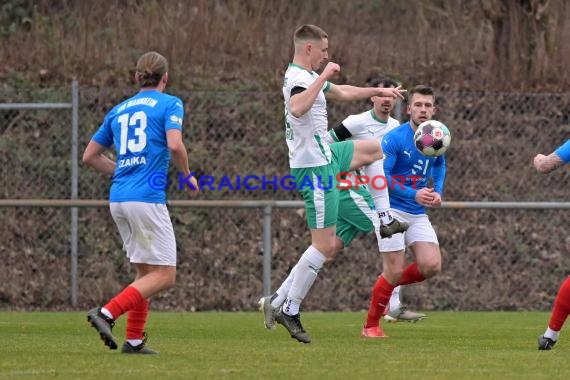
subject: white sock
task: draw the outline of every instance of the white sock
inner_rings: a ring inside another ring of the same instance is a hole
[[[318,272],[321,268],[326,260],[326,257],[314,247],[311,245],[303,254],[296,265],[296,269],[287,298],[284,305],[283,310],[287,315],[294,315],[298,313],[298,309],[303,300],[312,286],[317,276]]]
[[[364,167],[364,173],[371,181],[368,187],[374,202],[376,209],[383,224],[389,224],[393,219],[389,212],[390,206],[388,187],[388,181],[385,175],[383,164],[383,158],[382,160],[378,160]]]
[[[140,345],[144,341],[141,339],[128,339],[127,341],[131,346],[135,347]]]
[[[289,298],[287,298],[283,304],[282,311],[283,309],[283,313],[291,316],[299,314],[300,305],[301,304]]]
[[[560,333],[560,331],[556,331],[552,330],[548,327],[545,332],[544,335],[544,337],[552,339],[553,341],[557,341],[559,337]]]
[[[395,310],[399,308],[401,304],[400,299],[400,286],[396,286],[393,290],[389,303],[389,310]]]
[[[108,317],[109,318],[110,318],[114,320],[114,318],[113,316],[110,312],[110,311],[103,307],[102,309],[101,307],[101,313]]]
[[[379,216],[382,223],[386,225],[391,223],[393,220],[393,218],[389,210],[385,211],[379,212]]]
[[[288,276],[279,288],[275,293],[276,297],[271,300],[271,304],[275,309],[281,306],[287,297],[287,295],[291,287],[291,285],[295,276],[297,265],[295,265],[290,272]]]

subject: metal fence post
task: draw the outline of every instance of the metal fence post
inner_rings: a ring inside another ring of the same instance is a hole
[[[271,269],[272,253],[271,251],[272,243],[271,239],[272,235],[271,231],[272,211],[272,206],[266,205],[263,209],[263,295],[268,297],[271,293]]]
[[[72,80],[72,116],[71,151],[71,199],[75,201],[78,197],[78,107],[79,103],[78,92],[78,84],[77,80]],[[77,306],[77,295],[78,291],[77,276],[78,248],[78,207],[71,207],[71,234],[70,238],[71,258],[71,269],[70,273],[71,281],[71,304],[73,307]]]

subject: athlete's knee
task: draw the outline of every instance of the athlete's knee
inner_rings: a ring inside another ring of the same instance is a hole
[[[371,140],[370,139],[368,147],[367,145],[368,151],[369,155],[370,153],[370,158],[374,161],[381,159],[383,154],[381,147],[381,144],[376,140]]]
[[[442,267],[441,260],[436,260],[418,265],[418,268],[420,272],[426,279],[429,278],[433,277],[436,275],[441,272]]]
[[[399,284],[403,275],[403,270],[398,270],[400,271],[394,271],[390,273],[390,277],[386,279],[388,280],[387,281],[393,285],[395,285]]]
[[[397,285],[400,281],[402,277],[403,273],[403,268],[396,267],[392,267],[384,266],[383,274],[382,274],[386,280],[387,281],[391,284],[393,285]]]
[[[380,145],[378,143],[378,149],[374,151],[373,155],[372,160],[375,161],[383,159],[383,152]]]
[[[369,144],[368,150],[366,153],[366,160],[370,163],[379,160],[383,158],[383,153],[381,147],[379,143],[374,143],[370,145]]]
[[[163,290],[166,289],[172,288],[175,284],[176,278],[176,268],[168,268],[167,270],[163,271],[162,276],[162,281],[163,287],[162,285]]]

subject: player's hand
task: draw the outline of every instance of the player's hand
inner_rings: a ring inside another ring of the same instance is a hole
[[[549,173],[560,167],[564,165],[565,162],[555,153],[553,153],[547,156],[540,154],[536,155],[533,160],[534,166],[538,172],[543,173]]]
[[[380,96],[397,98],[404,100],[404,94],[408,91],[399,86],[395,88],[380,88],[378,89],[382,91]]]
[[[442,199],[440,194],[434,191],[433,193],[433,197],[434,197],[431,203],[430,207],[434,207],[436,208],[441,207],[442,203]]]
[[[321,75],[327,80],[333,76],[337,73],[340,72],[340,66],[337,64],[333,62],[328,62],[323,71]]]
[[[418,190],[415,197],[416,202],[421,205],[425,207],[440,207],[442,202],[440,194],[436,193],[433,188],[423,188]]]
[[[537,171],[541,172],[543,171],[544,163],[546,162],[547,156],[546,156],[542,154],[538,154],[534,157],[533,161],[534,167],[535,167]]]
[[[189,180],[192,185],[193,186],[187,186],[187,189],[191,196],[197,196],[199,192],[199,188],[198,183],[195,177],[193,175]]]

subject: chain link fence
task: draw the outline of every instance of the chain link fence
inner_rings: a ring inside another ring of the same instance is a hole
[[[484,210],[444,209],[429,211],[439,236],[444,258],[443,272],[437,278],[403,289],[405,301],[413,307],[426,310],[516,310],[549,309],[558,285],[570,267],[570,240],[564,236],[568,210]],[[439,94],[439,119],[448,125],[454,138],[447,155],[448,167],[444,201],[565,201],[570,173],[564,169],[546,176],[536,174],[530,162],[537,152],[549,153],[570,135],[570,94],[531,94],[448,91]],[[198,200],[300,200],[296,192],[273,186],[257,190],[217,188],[223,176],[234,182],[247,175],[283,177],[288,174],[288,156],[284,136],[283,103],[280,92],[177,92],[186,105],[185,134],[192,170],[215,179],[214,190],[204,189]],[[165,310],[252,310],[262,291],[262,210],[170,208],[178,243],[179,263],[177,286],[155,298],[153,306]],[[0,208],[0,278],[0,308],[69,309],[70,215],[68,209],[44,208]],[[70,198],[71,116],[70,111],[0,110],[0,166],[2,199]],[[106,208],[79,208],[78,275],[78,306],[85,308],[109,298],[132,279],[133,274],[121,250],[120,237]],[[369,292],[381,268],[374,235],[360,237],[333,262],[326,265],[303,306],[308,310],[355,310],[367,308]],[[302,210],[274,209],[272,241],[272,290],[277,287],[311,241]],[[79,155],[111,107],[132,94],[132,89],[102,89],[82,86],[79,92]],[[78,194],[80,199],[107,199],[110,180],[80,164]],[[69,100],[69,90],[1,90],[0,103]],[[369,109],[369,102],[329,105],[329,120],[332,126],[348,115]],[[169,199],[188,199],[187,194],[176,189],[176,174],[172,168]]]

